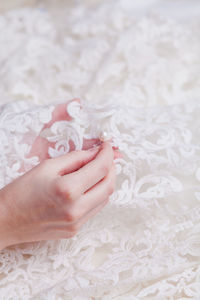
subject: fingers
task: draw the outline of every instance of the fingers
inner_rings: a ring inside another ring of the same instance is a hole
[[[90,210],[92,210],[103,202],[108,199],[110,195],[114,192],[115,182],[116,173],[115,172],[115,167],[113,163],[112,166],[109,172],[106,177],[94,186],[80,197],[76,203],[77,206],[83,216],[87,214]]]
[[[51,159],[51,163],[49,167],[50,168],[59,175],[62,176],[66,174],[69,174],[78,170],[86,164],[93,160],[99,151],[100,150],[100,146],[93,148],[86,151],[73,151],[64,155]]]
[[[60,176],[51,182],[51,187],[53,198],[58,206],[59,216],[57,220],[58,223],[56,229],[62,234],[68,235],[68,237],[74,236],[82,225],[89,219],[96,214],[105,206],[114,190],[116,176],[115,167],[113,161],[114,156],[112,146],[108,143],[104,142],[101,149],[97,148],[92,151],[75,151],[61,157],[49,160],[45,168],[50,173],[51,169],[58,168],[59,172],[67,172],[67,175]],[[76,172],[73,170],[79,168]],[[83,163],[84,165],[80,167]]]
[[[95,215],[107,204],[109,200],[109,196],[113,193],[115,185],[116,173],[114,164],[113,164],[108,174],[102,181],[98,183],[91,189],[82,196],[78,201],[74,202],[67,206],[67,209],[65,213],[65,221],[67,221],[67,226],[62,227],[67,232],[72,232],[74,236],[82,225]]]
[[[86,150],[94,146],[94,145],[98,145],[102,142],[97,138],[92,138],[94,139],[83,139],[83,150]]]
[[[63,177],[63,180],[69,183],[69,180],[73,186],[74,181],[75,182],[77,183],[77,194],[81,195],[105,177],[108,173],[109,172],[113,162],[114,154],[111,146],[109,142],[106,142],[101,145],[101,148],[96,157],[77,171],[72,174],[69,174]]]
[[[107,199],[99,204],[99,205],[92,210],[89,211],[88,214],[83,217],[78,221],[66,226],[66,223],[63,223],[63,222],[58,225],[57,226],[57,231],[52,233],[51,234],[51,240],[52,238],[54,239],[71,238],[75,236],[80,229],[89,219],[93,217],[105,207],[109,200],[109,198]],[[52,236],[53,234],[53,238]]]

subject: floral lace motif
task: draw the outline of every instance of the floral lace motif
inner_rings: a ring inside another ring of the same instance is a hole
[[[118,159],[117,169],[119,174],[117,189],[106,208],[93,219],[87,223],[75,238],[67,240],[32,243],[25,246],[21,245],[2,250],[0,258],[2,279],[0,283],[2,296],[11,293],[19,293],[19,298],[38,297],[37,299],[61,295],[67,299],[81,299],[90,297],[110,299],[123,293],[136,296],[140,299],[169,296],[188,296],[197,297],[200,286],[198,280],[200,273],[199,263],[200,257],[200,245],[199,241],[200,231],[200,206],[199,202],[200,188],[199,183],[200,161],[199,130],[200,122],[197,117],[200,112],[200,105],[197,101],[193,103],[165,108],[137,109],[117,106],[110,108],[102,105],[101,110],[105,112],[105,118],[101,122],[114,138],[114,142],[119,146],[124,155],[124,159]],[[1,115],[1,130],[4,135],[1,145],[1,161],[7,162],[1,170],[1,176],[8,181],[20,175],[17,171],[29,145],[19,143],[28,132],[40,133],[42,123],[50,120],[51,106],[19,113],[21,106],[25,107],[25,102],[19,102],[5,107]],[[77,109],[79,103],[75,102],[68,106],[68,112],[76,121],[63,121],[54,123],[46,135],[49,140],[56,142],[55,149],[50,149],[49,153],[54,157],[66,153],[69,149],[68,139],[72,139],[77,149],[81,148],[85,131],[98,132],[98,126],[85,121],[91,113],[94,119],[99,119],[100,111],[100,106],[92,108]],[[39,162],[33,157],[27,161],[29,168]],[[13,278],[22,276],[17,285],[11,289],[13,285]],[[113,113],[108,117],[109,110]],[[110,285],[114,287],[111,292]],[[35,278],[31,279],[33,273]],[[40,292],[45,291],[44,295]]]
[[[68,107],[68,112],[74,120],[57,122],[49,129],[40,133],[50,141],[56,142],[55,148],[49,148],[50,157],[55,157],[69,151],[69,139],[73,139],[76,149],[81,149],[84,137],[97,137],[102,128],[112,134],[114,144],[119,146],[124,158],[117,160],[117,188],[108,205],[94,218],[90,220],[74,238],[66,240],[30,243],[10,247],[0,252],[0,291],[1,299],[20,299],[56,300],[61,299],[92,300],[177,299],[199,299],[200,291],[200,133],[200,102],[196,98],[200,88],[196,80],[189,82],[189,78],[195,78],[197,70],[192,63],[199,59],[199,44],[195,38],[189,43],[189,28],[186,32],[182,26],[156,16],[146,17],[134,23],[126,10],[120,9],[122,2],[104,1],[97,9],[80,5],[68,11],[68,19],[60,32],[63,38],[63,44],[60,43],[54,25],[47,12],[36,10],[22,10],[10,12],[0,18],[0,27],[5,29],[4,48],[9,50],[0,56],[0,60],[4,62],[4,69],[0,71],[4,75],[2,93],[6,101],[23,99],[0,107],[0,161],[1,165],[0,182],[1,187],[21,175],[20,166],[24,163],[26,171],[38,164],[38,157],[26,158],[34,139],[40,132],[44,124],[50,121],[55,104],[44,106],[35,105],[49,103],[54,99],[84,94],[86,101],[81,101],[81,106],[73,102]],[[12,52],[23,41],[24,47],[18,52]],[[107,19],[111,6],[114,14]],[[15,66],[15,73],[11,74],[10,67]]]

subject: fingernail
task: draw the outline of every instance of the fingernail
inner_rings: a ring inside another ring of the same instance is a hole
[[[113,148],[112,146],[113,150],[119,150],[119,147],[113,146]]]
[[[100,149],[100,145],[93,147],[89,149],[87,150],[91,152],[96,152]]]

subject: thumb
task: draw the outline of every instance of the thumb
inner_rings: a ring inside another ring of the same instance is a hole
[[[96,147],[88,150],[87,151],[83,150],[73,151],[61,156],[51,159],[52,161],[52,167],[57,174],[61,176],[71,173],[76,171],[89,162],[95,158],[100,149],[100,145]]]

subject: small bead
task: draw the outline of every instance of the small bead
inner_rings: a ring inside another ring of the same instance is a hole
[[[99,137],[101,141],[105,141],[110,139],[110,138],[107,132],[105,131],[103,131],[100,135],[100,137]]]

